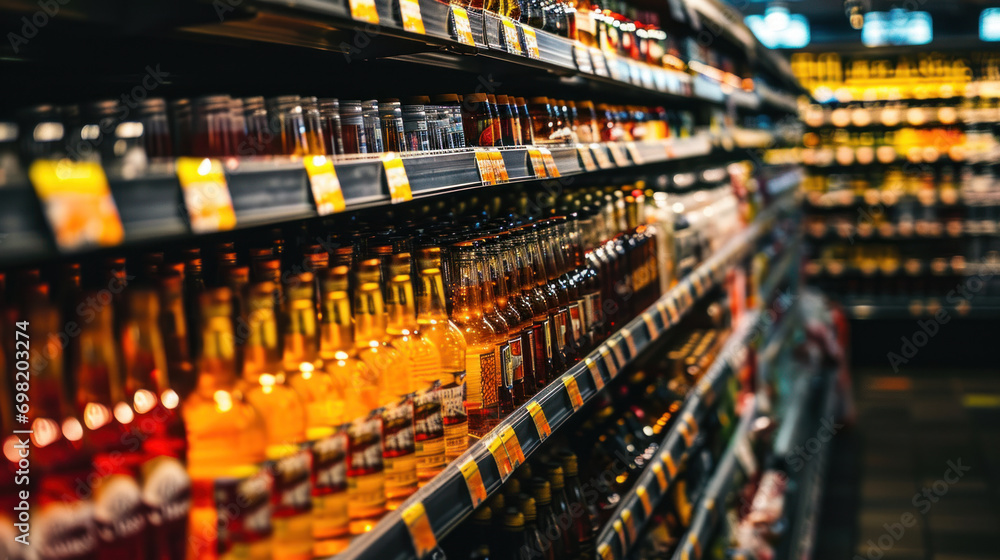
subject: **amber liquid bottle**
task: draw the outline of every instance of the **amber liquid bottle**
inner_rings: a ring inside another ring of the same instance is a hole
[[[477,275],[480,283],[481,304],[484,317],[492,326],[500,339],[497,343],[498,354],[497,369],[498,376],[495,385],[482,387],[485,393],[491,395],[496,402],[496,408],[490,412],[485,429],[492,430],[506,414],[513,410],[513,403],[511,367],[512,359],[510,344],[511,326],[498,310],[494,288],[494,275],[491,273],[487,251],[487,241],[483,239],[473,240],[473,250],[475,254]]]
[[[438,349],[441,360],[439,387],[436,392],[440,405],[446,464],[459,456],[468,448],[468,420],[463,401],[465,392],[466,342],[461,330],[448,318],[441,266],[440,249],[435,247],[421,249],[418,260],[419,278],[417,298],[417,312],[418,332]]]
[[[390,267],[390,298],[387,304],[389,318],[387,331],[392,337],[392,345],[403,354],[412,377],[415,393],[413,397],[414,439],[418,483],[421,487],[427,483],[443,469],[446,463],[441,404],[436,392],[442,381],[442,358],[438,347],[420,331],[416,315],[413,285],[411,274],[411,260],[409,252],[392,255]]]
[[[467,345],[466,362],[466,408],[469,420],[469,434],[480,438],[491,429],[491,424],[498,414],[498,402],[495,388],[499,386],[499,346],[505,339],[484,316],[481,300],[482,289],[473,242],[458,243],[454,257],[455,273],[453,291],[452,319],[462,332]]]
[[[159,282],[160,312],[158,320],[161,333],[163,337],[164,353],[166,357],[166,365],[169,378],[180,398],[185,399],[194,389],[197,384],[197,376],[191,359],[187,317],[185,311],[183,295],[183,277],[174,271],[166,271],[161,277]]]
[[[267,435],[266,454],[274,477],[272,522],[273,526],[273,558],[304,558],[312,556],[312,542],[310,480],[308,451],[302,447],[306,436],[306,412],[304,404],[298,393],[286,384],[279,347],[279,334],[273,296],[276,287],[271,281],[250,284],[247,305],[246,330],[248,334],[244,348],[243,373],[243,389],[247,399],[263,418]]]
[[[270,478],[257,465],[265,459],[267,432],[262,418],[255,408],[243,398],[235,366],[235,337],[233,328],[231,294],[227,287],[205,291],[201,298],[201,328],[202,352],[198,361],[198,386],[182,406],[188,441],[188,470],[192,480],[192,507],[189,519],[187,560],[251,558],[255,560],[266,560],[272,557],[270,502]],[[247,506],[231,517],[220,519],[216,492],[222,500],[239,498]],[[228,522],[231,534],[219,535],[218,526],[223,521]]]
[[[555,280],[561,304],[566,306],[566,312],[563,337],[565,346],[566,366],[569,367],[581,358],[583,354],[583,346],[581,340],[580,323],[579,291],[570,273],[570,267],[567,260],[569,247],[567,242],[564,238],[564,227],[567,219],[561,215],[548,220],[548,233],[547,238],[554,269],[558,275]]]
[[[114,309],[110,304],[86,308],[94,313],[93,321],[83,324],[79,336],[72,347],[71,361],[78,384],[76,398],[77,410],[83,419],[85,429],[85,440],[94,450],[94,477],[95,483],[87,489],[92,493],[95,510],[95,520],[99,537],[98,558],[138,557],[145,553],[146,523],[140,488],[136,478],[142,455],[128,445],[134,413],[131,407],[123,402],[124,398],[120,364],[113,332]],[[85,298],[100,298],[95,292],[85,294]]]
[[[501,418],[513,412],[514,408],[526,402],[524,351],[526,347],[523,340],[526,329],[530,332],[531,322],[528,316],[522,317],[511,304],[506,276],[512,272],[504,269],[501,255],[503,248],[500,236],[485,237],[485,256],[489,282],[492,288],[496,308],[498,313],[509,326],[507,345],[509,352],[503,371],[504,376],[503,389],[506,393],[504,399],[510,398],[501,409]]]
[[[535,332],[533,326],[534,313],[526,295],[522,289],[521,274],[514,247],[513,234],[509,231],[504,231],[499,234],[497,247],[500,269],[506,293],[506,305],[518,318],[518,328],[520,332],[520,354],[521,358],[520,369],[514,368],[515,406],[520,406],[538,390],[535,380]]]
[[[185,467],[187,448],[185,429],[178,407],[181,398],[171,387],[162,338],[158,326],[159,302],[155,292],[142,288],[134,288],[127,292],[127,315],[120,336],[125,372],[125,403],[131,405],[134,415],[131,434],[135,437],[130,446],[141,445],[142,462],[139,470],[143,501],[147,520],[146,559],[179,560],[184,558],[188,515],[191,503],[191,482]]]
[[[557,368],[551,334],[551,319],[548,311],[550,305],[543,287],[546,281],[540,277],[544,275],[544,266],[537,251],[537,245],[531,241],[537,237],[530,225],[515,229],[515,253],[519,269],[522,292],[532,308],[532,334],[535,350],[535,386],[539,391],[560,373]]]
[[[376,259],[367,259],[359,264],[356,275],[355,300],[355,342],[359,357],[378,376],[382,424],[385,508],[394,509],[408,496],[414,492],[417,486],[414,449],[412,437],[412,402],[405,397],[411,393],[412,381],[402,354],[389,344],[390,338],[386,331],[387,321],[381,284],[380,262]],[[369,497],[373,502],[378,498],[373,491]],[[392,442],[387,441],[389,437],[395,438]],[[352,445],[352,456],[356,453]]]
[[[31,532],[44,536],[44,543],[38,543],[29,539],[33,548],[38,546],[41,553],[69,550],[73,553],[62,557],[78,560],[92,560],[96,558],[98,541],[90,492],[82,493],[79,487],[85,484],[92,471],[92,456],[89,448],[83,445],[84,430],[66,397],[63,373],[63,344],[52,335],[64,327],[56,307],[47,302],[47,285],[35,286],[27,296],[22,317],[28,324],[31,365],[28,393],[30,405],[27,412],[29,425],[19,424],[19,429],[32,429],[30,455]],[[19,452],[10,445],[4,445],[7,461],[20,461]],[[11,322],[7,328],[8,340],[16,341],[13,331],[21,323]],[[7,440],[8,444],[20,445],[24,440],[12,435]],[[14,382],[23,382],[26,378],[13,371]],[[16,352],[11,352],[11,361],[24,357]],[[6,546],[23,546],[16,543],[7,543]]]
[[[559,275],[552,242],[552,234],[548,221],[540,221],[532,225],[537,237],[537,259],[544,264],[544,289],[550,308],[553,355],[557,365],[557,371],[560,375],[573,363],[575,355],[574,350],[567,342],[567,332],[569,323],[568,294],[559,284]]]

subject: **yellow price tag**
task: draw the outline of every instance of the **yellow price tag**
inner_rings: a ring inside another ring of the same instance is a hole
[[[515,469],[525,462],[525,458],[521,446],[515,432],[511,426],[507,426],[501,432],[500,437],[511,463],[512,469]]]
[[[596,388],[599,392],[605,386],[603,378],[601,374],[597,363],[588,357],[589,358],[585,358],[585,364],[590,372]]]
[[[581,145],[577,145],[576,148],[581,163],[586,171],[590,172],[595,171],[598,169],[597,163],[595,161],[592,153],[587,146]]]
[[[597,164],[600,169],[609,169],[615,167],[614,163],[610,159],[607,153],[602,145],[596,143],[590,145],[591,152]]]
[[[639,486],[636,491],[638,497],[642,505],[645,516],[648,518],[652,511],[652,507],[648,492],[645,487]]]
[[[541,442],[551,435],[551,429],[543,410],[537,401],[529,401],[527,405],[527,409],[534,423]]]
[[[537,60],[541,59],[535,30],[533,28],[526,26],[521,26],[524,37],[526,50],[528,57]]]
[[[677,467],[675,462],[672,456],[668,451],[664,451],[661,455],[661,459],[666,467],[667,471],[672,479],[676,476],[677,472]]]
[[[539,149],[535,148],[529,148],[527,152],[530,166],[532,169],[535,178],[543,178],[547,177],[546,165],[543,157]]]
[[[569,395],[570,401],[573,408],[574,412],[583,406],[584,402],[577,383],[575,379],[572,375],[567,375],[562,378],[565,386]]]
[[[391,200],[392,203],[406,202],[412,200],[412,193],[407,174],[402,160],[398,154],[390,152],[382,155],[381,159],[385,172]]]
[[[631,329],[625,328],[622,332],[622,336],[625,341],[627,347],[629,351],[629,355],[633,357],[637,356],[638,352]]]
[[[607,346],[611,349],[618,364],[620,364],[624,367],[626,360],[624,353],[620,345],[616,342],[615,338],[612,338],[607,341]]]
[[[429,522],[424,505],[420,501],[405,508],[402,513],[402,517],[407,527],[414,545],[417,558],[422,558],[426,556],[437,547],[437,541]]]
[[[467,11],[461,7],[452,3],[451,8],[457,38],[460,43],[470,46],[475,46],[475,41],[472,32],[472,30]]]
[[[611,549],[609,545],[603,543],[597,547],[597,551],[601,559],[602,560],[613,560],[613,557]]]
[[[57,246],[62,250],[70,251],[89,246],[114,246],[124,241],[124,231],[120,216],[103,169],[97,162],[73,162],[69,160],[40,160],[34,162],[29,169],[29,177],[37,195],[42,204],[46,218],[53,231]]]
[[[494,457],[501,479],[505,481],[513,471],[513,467],[502,441],[498,437],[494,436],[486,442],[486,447],[490,454]]]
[[[607,346],[602,346],[600,352],[602,358],[609,373],[609,375],[612,379],[616,377],[618,372],[617,366],[614,360],[611,355],[611,353]]]
[[[656,477],[658,483],[658,487],[661,493],[665,491],[668,484],[664,470],[660,463],[655,463],[651,466]]]
[[[621,546],[622,550],[627,550],[627,545],[625,536],[624,527],[620,519],[613,522],[613,527],[619,539]]]
[[[344,211],[346,207],[345,199],[332,160],[324,156],[310,156],[303,160],[307,173],[318,214],[322,216]]]
[[[617,142],[607,142],[606,144],[617,167],[623,167],[631,165],[630,161],[622,149],[621,144]]]
[[[670,317],[667,311],[666,303],[663,301],[659,301],[656,306],[657,310],[661,317],[665,329],[670,327],[671,323]]]
[[[379,24],[379,17],[375,2],[374,0],[349,0],[349,4],[352,18],[358,20],[374,24]]]
[[[418,0],[399,0],[400,13],[402,17],[404,30],[409,31],[414,33],[425,34],[425,29]]]
[[[475,148],[475,156],[477,167],[479,171],[481,179],[484,185],[488,186],[496,184],[497,180],[493,163],[487,150],[483,148]]]
[[[177,175],[182,188],[185,203],[194,233],[205,233],[233,229],[236,225],[236,215],[226,181],[221,160],[183,157],[177,159]]]
[[[699,428],[697,422],[692,413],[686,411],[682,418],[687,424],[690,428],[693,437],[698,434]]]
[[[477,464],[474,459],[470,458],[459,467],[468,488],[473,508],[476,508],[487,499],[488,495]]]
[[[642,318],[645,324],[651,341],[655,341],[659,335],[659,330],[656,326],[653,316],[649,312],[645,312],[642,314]]]
[[[503,182],[509,182],[509,177],[503,156],[499,149],[493,148],[489,150],[489,157],[494,169],[495,176],[498,183]]]
[[[521,47],[516,25],[513,21],[505,17],[500,17],[501,21],[504,39],[506,48],[509,53],[519,55],[523,55],[523,51]]]
[[[626,149],[629,156],[632,160],[635,165],[641,165],[644,163],[644,159],[640,150],[636,142],[630,142],[632,141],[626,143]]]
[[[636,536],[635,520],[632,515],[631,511],[626,509],[627,510],[622,511],[621,518],[627,531],[630,541],[634,543]]]
[[[672,323],[676,322],[680,317],[676,301],[673,297],[666,300],[666,308],[671,318],[670,321]]]
[[[705,288],[703,284],[701,276],[698,272],[692,275],[691,282],[697,297],[699,297],[704,293]]]
[[[546,148],[539,148],[539,152],[541,153],[546,170],[549,177],[560,177],[561,175],[551,151]]]

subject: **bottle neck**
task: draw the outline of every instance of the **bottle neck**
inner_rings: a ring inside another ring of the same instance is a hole
[[[443,280],[439,262],[437,266],[422,269],[419,274],[421,288],[417,300],[417,314],[420,321],[431,320],[440,321],[447,320],[447,311],[445,300]]]
[[[248,335],[244,349],[243,377],[247,382],[256,383],[261,374],[277,374],[281,372],[281,354],[279,350],[277,321],[275,315],[270,295],[252,295],[249,304],[249,309],[246,321]]]
[[[543,257],[538,232],[532,232],[526,238],[526,245],[529,264],[529,270],[533,270],[534,281],[536,286],[544,286],[548,280],[548,270],[549,266]]]
[[[60,325],[59,314],[55,307],[46,304],[38,308],[30,310],[27,314],[30,339],[35,343],[31,345],[31,364],[46,364],[31,371],[30,382],[28,393],[30,405],[27,415],[32,419],[46,418],[60,421],[71,414],[64,381],[64,345],[52,333],[58,332]]]
[[[367,347],[371,341],[381,342],[386,334],[387,320],[381,288],[378,282],[366,281],[357,286],[355,300],[355,343]]]
[[[455,270],[457,274],[456,286],[453,291],[453,315],[458,319],[464,322],[470,318],[482,316],[483,312],[481,301],[481,289],[478,270],[476,261],[471,253],[463,253],[458,255]]]
[[[548,228],[539,234],[539,245],[546,273],[547,280],[551,282],[557,279],[560,275],[560,270],[557,263],[556,251],[553,241],[552,229]]]
[[[506,281],[506,277],[500,255],[500,248],[495,246],[488,249],[484,256],[484,262],[488,276],[490,286],[493,294],[496,307],[500,309],[506,309],[509,303],[509,295],[510,295]]]
[[[190,360],[188,345],[187,324],[185,316],[183,299],[181,290],[167,292],[163,293],[161,311],[159,320],[163,339],[165,354],[171,362],[182,362]]]
[[[109,407],[123,400],[122,382],[112,332],[112,309],[108,306],[104,306],[98,311],[96,320],[83,327],[76,344],[75,367],[75,375],[78,382],[77,402],[81,410],[89,403],[98,403]]]
[[[316,360],[318,352],[317,343],[318,339],[317,316],[313,298],[313,290],[311,284],[305,287],[302,296],[288,302],[286,330],[284,337],[284,351],[283,355],[284,367],[286,371],[297,371],[302,363],[312,364]]]
[[[390,299],[387,303],[388,319],[387,333],[394,335],[402,334],[406,331],[413,334],[417,329],[417,324],[412,283],[409,275],[395,275],[390,283]]]
[[[476,268],[476,272],[480,285],[480,295],[481,299],[480,303],[484,314],[490,315],[496,311],[496,302],[494,290],[489,267],[488,268],[486,255],[478,252],[475,264]]]
[[[323,297],[322,310],[320,348],[321,356],[325,359],[331,358],[338,352],[351,352],[354,347],[354,326],[351,314],[349,293],[345,290],[336,290],[325,293]]]
[[[231,390],[237,382],[235,355],[235,339],[231,319],[228,315],[222,316],[210,316],[205,318],[202,327],[202,353],[199,363],[199,386],[208,391],[209,396],[216,390]]]
[[[170,388],[163,343],[157,322],[153,316],[130,317],[123,329],[121,338],[126,376],[125,391],[130,399],[138,390],[146,390],[159,394]]]

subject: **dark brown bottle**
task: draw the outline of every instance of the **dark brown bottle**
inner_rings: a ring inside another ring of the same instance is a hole
[[[534,313],[526,296],[523,292],[520,277],[520,269],[517,263],[514,247],[513,235],[508,229],[498,234],[498,248],[502,274],[506,285],[507,305],[517,316],[520,330],[521,359],[520,372],[516,367],[514,372],[515,382],[515,389],[520,385],[523,393],[520,397],[515,390],[515,403],[519,406],[538,391],[535,379],[535,345],[533,325]]]
[[[537,508],[537,521],[539,530],[545,539],[550,545],[545,554],[547,559],[556,560],[569,557],[566,547],[562,529],[552,508],[552,492],[551,483],[544,478],[537,477],[532,479],[532,492]]]
[[[532,318],[531,339],[533,350],[533,363],[534,391],[536,392],[546,385],[556,374],[550,354],[550,347],[548,305],[541,288],[535,280],[536,268],[534,257],[528,247],[527,239],[529,230],[520,226],[512,231],[512,241],[516,265],[518,269],[522,300],[529,306]]]
[[[484,386],[484,390],[496,391],[499,407],[499,419],[503,418],[513,410],[513,385],[511,364],[513,360],[511,353],[510,341],[512,334],[512,327],[504,316],[500,313],[494,288],[498,284],[499,272],[495,267],[491,266],[491,259],[487,248],[489,243],[485,238],[473,241],[476,260],[476,267],[481,283],[481,301],[484,317],[497,333],[502,337],[502,341],[498,344],[499,358],[498,366],[499,378],[494,389]]]
[[[509,389],[512,399],[510,409],[501,411],[502,417],[512,412],[514,408],[526,401],[524,382],[524,347],[522,337],[525,329],[531,326],[529,320],[523,318],[510,304],[509,294],[501,257],[502,247],[499,235],[484,238],[486,263],[497,312],[509,326],[507,347],[509,351],[505,356],[504,368],[505,384]]]

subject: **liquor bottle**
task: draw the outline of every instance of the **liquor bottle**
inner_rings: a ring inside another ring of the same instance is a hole
[[[551,491],[551,509],[554,516],[559,520],[574,520],[565,489],[565,480],[562,467],[557,463],[546,463]],[[561,530],[560,534],[567,556],[575,558],[580,554],[578,537],[572,532],[574,528],[572,524],[568,527],[560,526]]]
[[[519,407],[538,391],[535,382],[535,361],[533,321],[533,314],[530,304],[522,292],[519,269],[517,264],[513,246],[512,234],[508,229],[499,233],[495,244],[502,282],[498,292],[498,304],[509,311],[516,320],[519,335],[515,342],[513,335],[510,342],[515,366],[513,370],[514,386],[514,404]]]
[[[418,485],[423,486],[443,469],[446,463],[440,400],[435,392],[441,381],[441,354],[433,342],[419,331],[415,309],[413,284],[411,276],[411,259],[409,253],[398,253],[392,256],[390,267],[389,297],[387,304],[389,318],[387,332],[392,338],[390,343],[402,354],[412,378],[412,386],[416,391],[412,398],[414,440]]]
[[[185,311],[183,295],[183,278],[177,272],[170,270],[161,274],[159,282],[160,312],[158,320],[163,341],[167,375],[182,401],[196,388],[197,376],[191,359],[187,317]]]
[[[547,328],[544,334],[546,338],[546,357],[552,365],[548,368],[549,374],[549,381],[553,380],[567,368],[557,334],[561,331],[558,326],[562,323],[565,316],[560,308],[555,286],[549,282],[550,270],[554,266],[543,257],[541,233],[543,229],[539,221],[526,226],[527,235],[525,239],[530,265],[539,295],[545,299],[547,312]]]
[[[532,345],[533,393],[538,391],[557,375],[551,352],[551,337],[549,333],[548,303],[540,286],[536,281],[536,262],[527,242],[529,230],[524,227],[519,227],[512,230],[512,242],[522,298],[530,308],[532,319],[530,338]]]
[[[511,506],[505,509],[504,520],[501,544],[497,554],[492,555],[494,558],[506,560],[520,560],[521,551],[525,549],[526,545],[525,521],[524,516],[516,507]]]
[[[546,220],[538,223],[539,229],[539,245],[545,268],[547,279],[546,290],[552,295],[556,302],[556,307],[553,312],[553,333],[555,349],[561,357],[560,366],[560,371],[567,369],[579,358],[569,325],[570,321],[569,306],[570,301],[568,287],[561,280],[562,273],[557,255],[561,251],[555,241],[557,237],[554,230],[557,224],[555,220]]]
[[[553,549],[548,539],[541,531],[539,527],[537,515],[537,508],[535,499],[527,494],[523,493],[519,495],[519,502],[521,510],[524,516],[525,526],[525,551],[519,551],[519,559],[528,558],[537,556],[543,560],[555,560],[553,553]]]
[[[586,354],[587,349],[584,340],[584,334],[581,290],[575,274],[575,246],[571,244],[568,233],[569,229],[568,219],[564,216],[556,216],[550,220],[551,224],[553,252],[560,275],[559,280],[560,289],[567,295],[568,318],[566,332],[567,344],[572,347],[576,361]]]
[[[455,246],[454,263],[452,320],[461,331],[465,339],[467,347],[466,360],[466,407],[469,425],[469,433],[480,438],[491,429],[496,420],[498,403],[496,389],[499,385],[499,345],[506,339],[484,315],[481,299],[482,288],[473,242],[460,242]]]
[[[596,558],[595,540],[597,532],[600,528],[597,522],[597,513],[594,505],[587,502],[579,479],[577,455],[567,450],[561,450],[558,455],[564,474],[566,494],[569,501],[569,512],[580,512],[572,518],[572,524],[568,531],[573,539],[577,540],[579,555],[584,558]]]
[[[463,402],[465,390],[466,341],[458,327],[449,319],[446,308],[440,253],[440,248],[428,247],[420,250],[418,261],[417,323],[420,334],[438,349],[441,361],[438,395],[441,410],[446,463],[450,462],[462,454],[468,447],[468,419]]]
[[[139,469],[145,513],[147,521],[146,559],[179,560],[184,558],[188,515],[191,504],[191,482],[185,467],[187,452],[185,428],[178,407],[181,399],[171,387],[162,338],[158,324],[160,314],[158,297],[154,291],[144,288],[134,288],[127,293],[127,314],[120,336],[125,374],[125,403],[132,407],[134,419],[131,423],[131,446],[141,445],[142,462]]]
[[[591,217],[583,207],[580,211],[571,213],[568,225],[569,241],[575,274],[581,297],[581,324],[582,336],[587,350],[591,349],[597,345],[599,323],[602,313],[600,297],[600,279],[598,268],[590,258],[593,248],[588,230],[594,226]]]
[[[188,443],[188,471],[192,480],[192,503],[188,534],[188,560],[237,556],[262,560],[271,559],[270,477],[257,465],[265,459],[267,434],[262,416],[243,396],[236,371],[231,291],[227,288],[214,288],[201,295],[201,339],[203,343],[197,369],[199,374],[197,388],[184,402],[182,408]],[[228,509],[218,510],[217,505],[225,505],[228,498],[241,500],[247,506],[234,513]],[[227,523],[230,531],[224,534],[218,532],[219,523]]]
[[[390,337],[386,331],[387,321],[382,291],[380,264],[378,259],[368,259],[359,263],[356,274],[355,301],[355,342],[359,357],[376,375],[379,380],[379,399],[382,417],[383,457],[386,507],[392,511],[416,490],[417,482],[413,439],[412,400],[406,398],[412,391],[412,380],[403,355],[389,343]]]
[[[71,363],[77,383],[76,401],[77,412],[84,421],[86,442],[94,449],[93,466],[93,484],[86,490],[92,493],[99,539],[98,556],[104,558],[138,557],[144,554],[146,527],[141,491],[136,476],[142,455],[130,447],[131,424],[135,417],[133,410],[124,400],[120,363],[113,331],[114,308],[110,304],[87,307],[93,314],[93,320],[81,326],[80,335],[72,346]],[[99,295],[95,292],[85,292],[85,300],[98,301]]]
[[[471,520],[471,526],[468,532],[456,532],[457,542],[454,549],[456,558],[472,558],[477,551],[485,548],[485,557],[489,557],[489,544],[493,530],[492,524],[493,514],[492,508],[488,504],[483,504],[472,513]]]
[[[275,558],[297,558],[311,557],[312,551],[311,500],[309,458],[308,452],[302,445],[306,438],[306,408],[300,395],[287,384],[279,348],[279,333],[274,301],[275,286],[270,280],[250,284],[247,305],[248,316],[244,318],[247,336],[244,348],[243,373],[243,390],[248,401],[262,415],[267,435],[265,452],[274,476],[272,524],[273,528],[273,554]]]
[[[49,303],[47,285],[35,284],[24,297],[21,317],[27,324],[11,321],[8,328],[28,333],[31,370],[28,391],[27,424],[20,424],[20,429],[30,429],[30,473],[19,474],[30,478],[16,482],[30,484],[30,545],[41,556],[93,560],[97,558],[98,539],[92,493],[85,485],[92,472],[92,456],[90,447],[83,445],[84,429],[66,397],[63,373],[63,345],[53,334],[63,327],[57,308]],[[3,447],[8,461],[20,461],[20,451],[26,439],[11,435]],[[13,368],[15,382],[21,382],[26,378]],[[16,334],[8,331],[8,340],[17,340]],[[15,351],[12,355],[13,361],[24,356]],[[7,546],[20,547],[24,545],[11,542]]]
[[[498,417],[502,418],[513,412],[518,403],[515,394],[519,392],[523,401],[523,362],[521,336],[523,325],[517,312],[509,307],[505,281],[502,275],[499,253],[499,241],[497,237],[491,236],[479,240],[481,245],[479,255],[484,271],[484,301],[492,303],[493,311],[487,314],[487,318],[501,321],[507,338],[501,346],[501,378],[498,395],[500,406]],[[517,388],[515,390],[515,379],[519,379]],[[488,309],[488,305],[483,306]]]
[[[547,558],[559,559],[568,557],[568,552],[564,543],[562,526],[558,522],[556,515],[552,508],[552,494],[551,483],[544,478],[536,477],[531,480],[532,495],[535,501],[537,509],[537,520],[540,532],[547,540],[550,546],[546,554]]]

